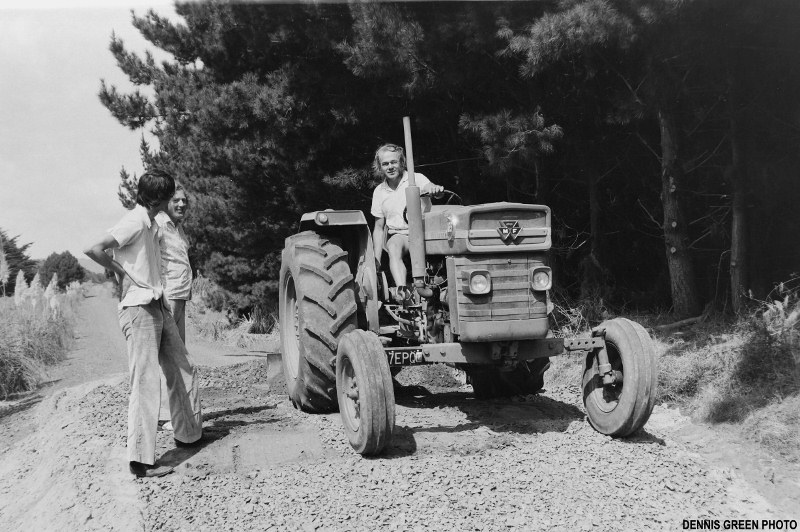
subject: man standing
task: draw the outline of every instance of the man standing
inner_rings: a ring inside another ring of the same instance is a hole
[[[176,184],[175,193],[169,202],[166,211],[159,212],[155,217],[155,221],[158,226],[158,238],[161,257],[161,278],[164,290],[165,301],[171,313],[178,328],[181,338],[185,342],[185,309],[187,300],[191,299],[192,274],[188,256],[189,243],[182,226],[183,221],[187,213],[189,205],[185,190],[180,184]]]
[[[142,175],[138,182],[137,206],[125,215],[116,225],[86,248],[85,254],[105,268],[116,273],[121,282],[121,299],[118,307],[120,325],[127,343],[130,378],[127,445],[130,472],[138,477],[162,476],[172,471],[168,466],[155,467],[155,448],[160,396],[159,364],[166,378],[172,420],[176,445],[187,445],[199,441],[202,436],[202,417],[199,396],[199,383],[175,323],[165,305],[160,275],[160,255],[157,236],[157,226],[153,222],[157,213],[165,209],[175,190],[174,179],[165,172],[154,170]],[[104,252],[108,249],[113,250],[113,259]]]
[[[182,185],[176,183],[175,192],[168,204],[166,211],[159,212],[155,217],[161,260],[161,279],[164,290],[164,301],[174,320],[182,340],[186,345],[185,326],[185,317],[186,303],[191,297],[192,272],[188,256],[189,243],[182,226],[183,221],[187,213],[189,205],[186,193]],[[169,410],[167,397],[162,396],[159,419]],[[165,430],[173,430],[172,421],[168,421],[161,427]],[[166,389],[163,376],[161,390]]]

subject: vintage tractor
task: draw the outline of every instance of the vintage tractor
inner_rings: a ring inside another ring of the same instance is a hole
[[[415,184],[409,119],[404,119],[409,185],[406,194],[414,298],[399,305],[390,298],[386,278],[375,264],[371,232],[362,211],[324,210],[302,215],[299,233],[286,238],[280,275],[280,327],[283,367],[291,402],[306,412],[329,412],[339,409],[347,436],[354,450],[363,455],[379,454],[390,443],[396,422],[392,373],[407,365],[444,363],[464,370],[477,398],[540,392],[550,357],[575,352],[586,354],[582,383],[583,399],[589,421],[600,433],[620,437],[632,434],[646,423],[653,408],[657,382],[657,362],[651,338],[641,325],[621,317],[605,321],[582,338],[553,338],[549,325],[550,302],[548,296],[553,276],[547,260],[551,242],[551,213],[547,206],[505,202],[470,206],[437,205],[424,208]]]

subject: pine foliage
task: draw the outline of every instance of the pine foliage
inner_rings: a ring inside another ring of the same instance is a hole
[[[29,279],[35,274],[37,267],[36,262],[29,257],[27,251],[31,244],[29,243],[20,246],[17,243],[19,236],[9,238],[6,232],[0,229],[0,239],[8,272],[8,276],[6,279],[6,295],[10,295],[14,294],[16,282],[20,271],[23,272],[23,276]]]
[[[554,211],[555,263],[563,287],[575,291],[588,258],[605,272],[606,300],[623,305],[670,305],[670,271],[664,254],[678,237],[684,259],[697,265],[697,297],[720,302],[726,299],[719,269],[731,245],[727,169],[731,164],[729,91],[726,84],[731,72],[741,75],[749,172],[771,176],[768,187],[752,187],[760,199],[752,203],[753,235],[763,232],[788,243],[789,232],[768,223],[770,208],[797,220],[785,198],[797,187],[791,179],[800,127],[794,119],[776,120],[798,104],[800,75],[782,66],[794,60],[797,37],[789,22],[800,8],[790,1],[720,0],[570,0],[554,2],[448,2],[248,4],[223,2],[177,3],[178,23],[151,12],[133,18],[133,24],[152,45],[171,54],[169,61],[156,62],[150,53],[134,54],[114,35],[108,48],[136,88],[126,93],[102,82],[99,99],[124,127],[146,131],[156,139],[153,150],[142,140],[141,156],[145,169],[162,166],[183,183],[192,199],[192,214],[184,225],[194,242],[195,265],[235,296],[240,310],[275,301],[281,249],[286,236],[296,231],[301,212],[327,208],[367,210],[375,178],[369,168],[376,147],[386,142],[402,143],[401,116],[412,115],[417,169],[470,202],[517,201],[548,203]],[[800,252],[765,259],[761,279],[784,278]],[[681,234],[670,234],[663,213],[664,184],[674,187],[680,213],[675,222]],[[136,176],[120,171],[119,198],[128,207],[135,196]]]

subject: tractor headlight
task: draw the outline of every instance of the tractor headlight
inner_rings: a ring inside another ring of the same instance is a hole
[[[482,270],[471,272],[469,276],[469,293],[475,295],[488,294],[491,289],[491,279],[488,271]]]
[[[539,267],[533,270],[531,278],[531,286],[534,291],[545,291],[550,289],[552,285],[551,269],[547,267]]]

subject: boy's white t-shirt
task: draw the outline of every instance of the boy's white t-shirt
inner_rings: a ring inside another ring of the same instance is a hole
[[[160,254],[157,236],[157,227],[150,219],[144,206],[138,205],[131,210],[113,227],[108,231],[118,243],[120,247],[113,250],[114,258],[123,268],[134,283],[123,281],[124,292],[123,297],[119,304],[120,308],[147,304],[162,297],[163,291],[160,276]]]
[[[408,174],[405,170],[396,190],[392,190],[385,180],[374,189],[371,210],[371,214],[377,218],[385,218],[389,234],[408,234],[408,224],[403,218],[403,212],[406,207],[406,200],[405,191],[408,187]],[[415,184],[421,189],[431,181],[424,175],[415,171]],[[430,198],[422,198],[424,212],[430,208]]]

